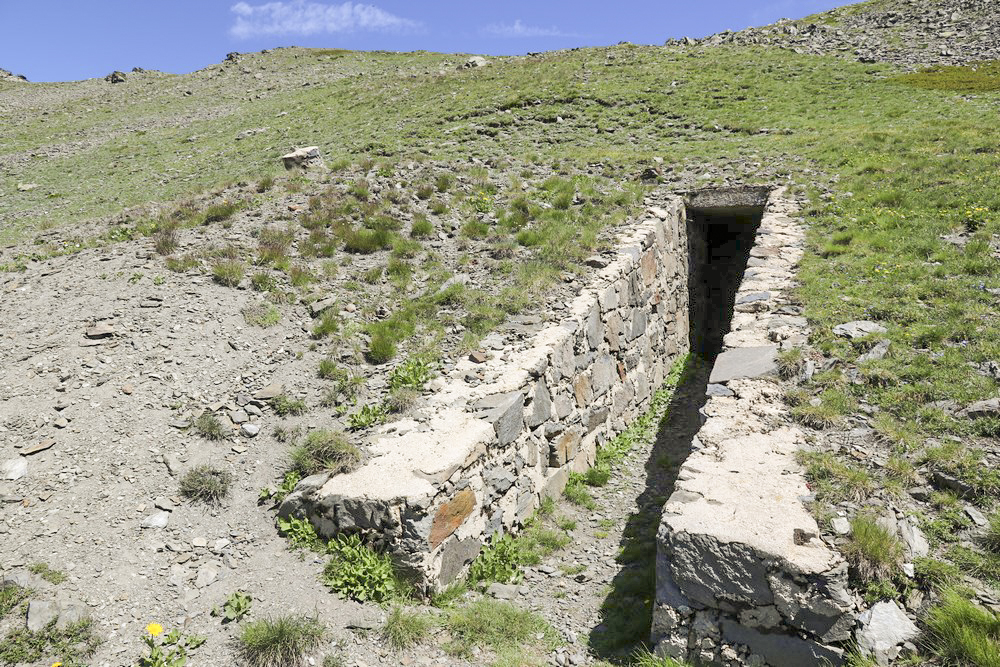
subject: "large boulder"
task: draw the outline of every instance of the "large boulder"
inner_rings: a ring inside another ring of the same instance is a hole
[[[312,168],[321,167],[325,166],[318,147],[316,146],[310,146],[297,149],[292,152],[282,156],[282,160],[285,168],[289,170],[296,169],[304,170]]]

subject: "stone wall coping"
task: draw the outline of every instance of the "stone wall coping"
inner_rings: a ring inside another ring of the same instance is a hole
[[[784,427],[765,433],[753,433],[723,440],[717,446],[694,452],[687,461],[673,493],[664,508],[664,521],[675,531],[711,536],[721,542],[735,542],[751,547],[763,557],[786,560],[801,574],[822,574],[838,564],[840,557],[820,540],[818,526],[799,498],[810,493],[801,474],[775,474],[775,471],[792,471],[798,467],[793,456],[805,439],[800,429]],[[718,397],[715,401],[734,401]]]
[[[600,292],[633,269],[656,232],[659,219],[647,218],[629,228],[618,241],[615,256],[606,267],[599,269],[589,285],[570,301],[559,321],[546,327],[536,334],[520,349],[507,349],[480,364],[463,357],[437,385],[440,389],[429,396],[422,424],[419,419],[405,419],[382,426],[369,444],[370,457],[361,467],[349,473],[333,476],[323,485],[318,494],[388,501],[404,498],[420,498],[435,495],[438,485],[446,480],[495,437],[493,426],[467,412],[468,406],[486,397],[522,390],[544,371],[553,352],[571,338],[599,302]],[[469,372],[484,372],[489,380],[472,388],[462,379]],[[673,205],[675,213],[682,205],[678,199]]]

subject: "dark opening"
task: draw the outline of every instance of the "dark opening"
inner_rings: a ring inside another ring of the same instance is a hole
[[[689,249],[689,306],[691,351],[711,364],[721,348],[724,335],[729,331],[735,303],[735,295],[741,283],[766,203],[768,192],[766,188],[728,188],[701,191],[688,195],[687,226]]]

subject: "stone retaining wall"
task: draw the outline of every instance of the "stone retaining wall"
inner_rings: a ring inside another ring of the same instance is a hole
[[[688,351],[688,253],[684,205],[675,197],[662,208],[649,209],[650,218],[633,225],[611,255],[590,260],[598,269],[590,284],[569,304],[561,320],[544,328],[524,344],[503,345],[483,364],[464,359],[443,379],[427,405],[410,418],[383,427],[368,447],[371,456],[360,469],[345,475],[318,475],[304,479],[280,506],[280,515],[307,517],[323,536],[360,532],[367,541],[384,548],[427,590],[448,584],[463,572],[491,536],[517,530],[539,505],[543,496],[560,494],[571,471],[584,471],[594,463],[597,448],[642,413],[673,362]],[[470,374],[486,378],[481,384],[469,384]]]
[[[732,325],[712,373],[708,401],[702,410],[706,420],[693,442],[693,452],[682,466],[674,491],[665,506],[658,535],[657,584],[651,640],[658,654],[701,664],[788,667],[843,663],[843,650],[836,645],[850,638],[856,612],[847,590],[847,564],[820,537],[819,527],[804,505],[810,494],[795,455],[805,435],[791,424],[776,377],[775,357],[780,348],[803,344],[807,322],[785,299],[802,252],[802,229],[786,215],[790,206],[773,196],[758,230],[746,273],[738,291]]]

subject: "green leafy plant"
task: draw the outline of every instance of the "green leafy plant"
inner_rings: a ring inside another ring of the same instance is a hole
[[[357,411],[348,415],[348,428],[353,431],[362,430],[382,422],[386,419],[388,414],[386,409],[383,405],[365,404]]]
[[[391,390],[404,387],[420,390],[432,378],[433,366],[428,360],[422,357],[415,357],[409,359],[392,370],[389,376],[389,384]]]
[[[12,610],[31,595],[30,589],[23,588],[15,584],[11,583],[0,586],[0,621]]]
[[[468,579],[473,583],[487,582],[516,583],[521,581],[523,573],[520,569],[520,555],[517,544],[512,536],[506,535],[499,539],[494,539],[490,544],[483,548],[470,567]]]
[[[193,636],[184,637],[177,628],[163,635],[164,629],[159,623],[150,623],[146,629],[146,634],[143,639],[150,651],[148,656],[141,657],[139,661],[139,667],[183,667],[187,664],[188,652],[196,649],[204,643],[205,639]],[[157,639],[162,635],[162,639]]]
[[[325,546],[311,522],[306,519],[300,519],[295,517],[283,518],[279,516],[276,521],[279,533],[285,537],[293,549],[305,549],[319,552],[324,550]]]
[[[345,536],[341,535],[327,542],[327,552],[331,557],[323,570],[323,580],[326,585],[342,596],[364,602],[382,602],[402,591],[388,555],[379,553],[363,543],[357,535]]]
[[[228,596],[221,610],[213,607],[212,616],[221,616],[223,623],[235,622],[240,620],[249,613],[252,605],[252,599],[250,595],[242,591],[235,591]]]

